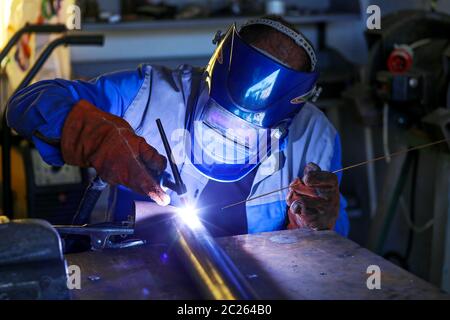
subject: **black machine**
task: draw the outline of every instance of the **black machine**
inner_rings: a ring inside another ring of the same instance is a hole
[[[61,245],[61,240],[58,234],[50,224],[44,220],[26,219],[0,224],[0,300],[25,299],[70,299],[70,293],[67,284],[66,262],[62,254]]]
[[[403,11],[383,18],[381,30],[371,30],[366,34],[370,49],[369,64],[367,71],[367,82],[376,86],[375,98],[381,103],[386,103],[404,116],[406,125],[417,124],[423,117],[438,108],[448,108],[450,67],[450,16],[436,12],[416,11]]]

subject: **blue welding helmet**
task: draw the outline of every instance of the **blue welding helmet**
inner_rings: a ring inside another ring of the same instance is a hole
[[[312,47],[308,46],[312,68],[311,72],[301,72],[293,69],[258,49],[244,42],[233,25],[221,39],[205,70],[207,93],[199,98],[193,124],[190,129],[192,139],[190,151],[191,161],[200,173],[213,180],[224,182],[238,181],[247,174],[279,147],[287,133],[287,129],[292,119],[306,102],[317,94],[316,85],[318,73],[314,72],[315,56]],[[300,35],[289,30],[292,37],[296,36],[296,42],[304,47],[310,44]],[[266,19],[258,19],[257,23],[265,22],[274,23],[277,30],[284,27],[281,23]]]

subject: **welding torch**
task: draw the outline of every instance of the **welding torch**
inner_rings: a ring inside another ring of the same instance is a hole
[[[160,119],[156,119],[156,123],[162,140],[163,144],[168,160],[173,175],[174,181],[172,181],[170,174],[165,171],[161,176],[161,185],[172,190],[176,192],[180,199],[181,203],[185,206],[187,206],[187,199],[185,194],[187,193],[187,189],[182,179],[179,171],[174,159],[172,151],[161,121]]]

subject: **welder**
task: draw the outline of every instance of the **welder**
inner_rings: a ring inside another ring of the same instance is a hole
[[[176,197],[171,197],[160,185],[159,177],[166,168],[166,158],[154,120],[160,117],[176,151],[180,172],[187,187],[189,200],[196,205],[200,217],[213,234],[218,236],[279,230],[289,228],[333,229],[346,237],[349,229],[345,200],[339,193],[340,174],[331,173],[341,168],[341,151],[339,135],[323,113],[310,102],[317,94],[316,54],[312,45],[301,32],[280,17],[267,16],[249,21],[239,28],[232,25],[226,33],[216,35],[217,47],[205,69],[183,65],[174,70],[159,66],[145,64],[132,71],[121,71],[103,75],[91,81],[46,80],[35,83],[10,98],[7,111],[8,124],[20,134],[32,140],[46,162],[57,167],[66,164],[94,168],[102,179],[114,186],[110,193],[110,208],[116,217],[129,213],[133,199],[150,199],[161,205],[177,204]],[[282,188],[290,182],[290,188],[221,211],[227,204]],[[183,148],[177,148],[181,141]]]

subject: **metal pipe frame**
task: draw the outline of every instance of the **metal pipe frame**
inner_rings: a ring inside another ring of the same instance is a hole
[[[31,33],[42,34],[57,33],[61,33],[67,31],[66,26],[62,24],[27,24],[16,32],[11,38],[5,46],[0,52],[0,65],[3,60],[14,46],[20,39],[24,34]]]

